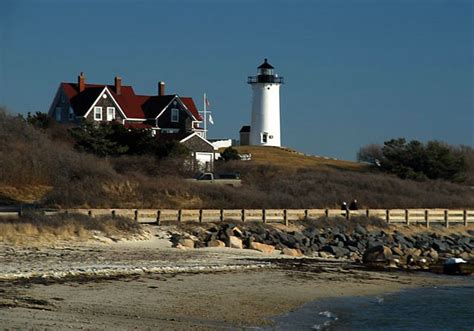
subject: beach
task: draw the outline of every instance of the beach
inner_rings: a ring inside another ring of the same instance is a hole
[[[16,247],[0,246],[0,256],[2,260],[0,290],[2,294],[0,304],[0,326],[4,328],[61,330],[70,328],[96,330],[169,329],[215,329],[248,328],[272,325],[272,318],[299,308],[306,303],[319,299],[373,295],[398,291],[402,289],[427,286],[456,284],[456,279],[437,276],[426,272],[372,271],[346,260],[294,258],[248,250],[223,248],[185,249],[172,248],[165,232],[154,233],[146,240],[106,242],[102,241],[69,243],[28,247]]]

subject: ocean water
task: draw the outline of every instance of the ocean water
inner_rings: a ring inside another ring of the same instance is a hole
[[[465,277],[461,285],[451,286],[436,286],[404,290],[400,292],[386,294],[375,296],[327,299],[309,303],[297,310],[274,319],[277,324],[270,330],[465,330],[474,331],[474,277]]]

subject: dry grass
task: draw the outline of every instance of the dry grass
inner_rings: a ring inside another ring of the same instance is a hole
[[[304,154],[288,148],[249,146],[239,146],[234,148],[241,153],[248,153],[252,154],[252,159],[249,163],[257,165],[266,165],[270,164],[274,166],[288,169],[307,168],[321,168],[327,167],[346,170],[357,171],[367,171],[371,168],[365,164],[350,161],[338,160],[316,156],[308,156]]]
[[[24,185],[19,187],[7,185],[0,185],[0,197],[7,197],[8,199],[23,203],[34,203],[43,199],[54,187],[47,185]]]
[[[418,182],[400,179],[374,170],[366,164],[309,156],[288,149],[244,146],[236,148],[242,153],[252,153],[253,161],[216,162],[216,172],[240,171],[244,186],[236,188],[185,182],[183,178],[190,176],[183,169],[183,160],[177,159],[158,160],[151,155],[125,156],[114,158],[101,158],[74,150],[71,143],[63,141],[65,133],[64,129],[52,140],[51,135],[30,126],[21,119],[7,114],[0,109],[0,199],[0,203],[37,203],[48,207],[67,208],[267,208],[338,208],[341,202],[358,199],[360,208],[474,208],[474,190],[468,186],[441,181]]]
[[[114,218],[106,217],[92,218],[82,215],[64,215],[46,216],[30,213],[28,213],[18,219],[0,219],[0,242],[12,245],[34,245],[56,243],[61,240],[70,242],[79,241],[85,241],[93,238],[102,237],[108,238],[113,237],[118,237],[125,238],[144,233],[140,224],[130,219],[119,217]]]

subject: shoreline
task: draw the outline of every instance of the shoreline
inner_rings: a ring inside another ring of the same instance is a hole
[[[197,330],[264,327],[272,325],[273,319],[298,309],[311,302],[324,299],[370,296],[396,292],[409,288],[419,288],[442,285],[455,285],[460,283],[460,279],[420,272],[409,273],[404,271],[384,272],[348,268],[341,263],[312,261],[301,270],[293,268],[298,259],[285,259],[280,265],[272,268],[210,272],[206,271],[161,274],[149,273],[112,278],[91,277],[44,281],[0,282],[0,290],[3,294],[0,312],[0,326],[11,328],[37,328],[60,330],[67,328],[80,329],[120,330],[139,329],[190,329]]]
[[[444,276],[420,271],[381,271],[368,268],[347,259],[292,257],[246,249],[220,248],[174,249],[166,230],[153,229],[146,240],[107,242],[53,242],[38,246],[16,246],[0,245],[0,327],[18,329],[42,329],[55,330],[72,329],[113,330],[148,329],[196,330],[250,328],[271,326],[273,318],[295,310],[310,302],[323,299],[368,296],[398,291],[408,288],[458,284],[461,278]]]

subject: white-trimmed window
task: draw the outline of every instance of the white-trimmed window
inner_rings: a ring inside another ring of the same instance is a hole
[[[107,107],[107,121],[111,121],[115,120],[115,107]]]
[[[102,119],[102,107],[94,107],[94,120],[99,121],[103,120]]]
[[[55,112],[55,118],[57,122],[60,122],[62,118],[62,108],[60,107],[56,107]]]
[[[261,143],[267,143],[268,141],[268,133],[264,132],[262,133],[261,134]]]
[[[171,122],[179,122],[179,109],[172,108],[171,111]]]

